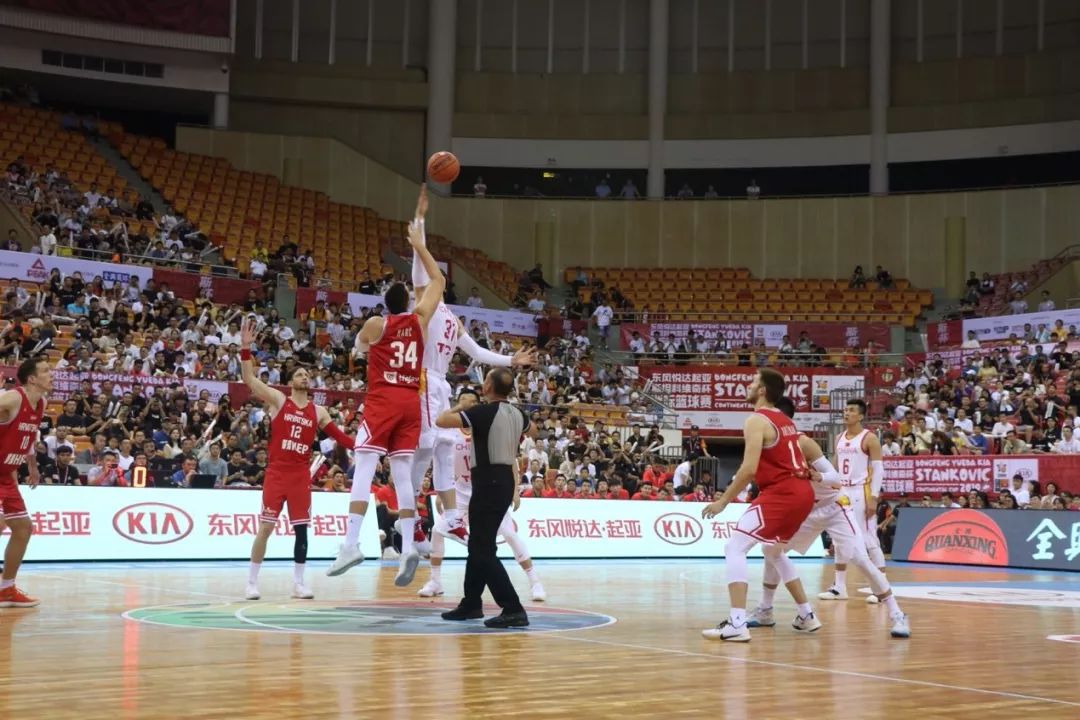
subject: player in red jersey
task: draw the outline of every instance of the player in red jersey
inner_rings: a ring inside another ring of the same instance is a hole
[[[342,574],[365,559],[358,544],[361,525],[369,503],[371,485],[380,454],[388,455],[398,504],[402,549],[395,584],[401,588],[411,583],[419,561],[419,554],[414,545],[416,494],[411,478],[413,454],[419,442],[421,425],[419,396],[426,327],[443,297],[445,280],[434,259],[424,245],[419,225],[414,223],[409,226],[409,241],[424,265],[430,281],[412,312],[408,312],[409,292],[403,283],[395,283],[385,292],[384,301],[389,314],[385,318],[377,316],[367,320],[357,338],[357,350],[368,353],[367,384],[363,418],[356,439],[353,485],[351,489],[346,539],[327,574],[333,576]]]
[[[799,445],[799,434],[793,422],[774,406],[783,397],[785,382],[783,375],[772,369],[760,368],[748,391],[748,399],[755,411],[744,422],[745,451],[743,461],[734,478],[719,500],[708,505],[702,511],[702,518],[716,517],[752,480],[757,482],[759,493],[736,524],[736,530],[726,544],[725,560],[731,605],[730,617],[715,627],[702,631],[705,638],[747,643],[750,639],[746,616],[746,602],[748,589],[747,552],[760,542],[764,544],[763,551],[768,561],[774,565],[798,606],[798,614],[792,625],[799,632],[813,632],[822,626],[814,614],[793,563],[785,554],[785,544],[798,530],[813,508],[814,496],[805,459]]]
[[[52,372],[45,357],[35,357],[25,361],[18,367],[16,376],[20,386],[13,390],[0,393],[0,513],[10,531],[10,537],[5,551],[2,576],[0,580],[0,607],[33,607],[39,605],[39,600],[26,595],[15,586],[15,579],[32,534],[32,524],[18,487],[16,472],[25,462],[29,470],[28,483],[32,488],[37,486],[40,479],[34,448],[39,432],[39,425],[46,406],[45,396],[52,390]]]
[[[263,382],[258,378],[253,365],[251,348],[257,336],[255,319],[247,317],[241,325],[241,364],[242,378],[254,397],[265,403],[271,418],[267,468],[264,477],[259,529],[252,547],[248,581],[244,598],[255,601],[260,597],[257,581],[269,537],[276,526],[283,505],[287,505],[289,520],[294,532],[294,584],[292,598],[311,599],[314,593],[303,583],[308,546],[307,528],[310,521],[312,448],[317,438],[317,429],[321,429],[345,448],[351,446],[354,441],[333,423],[326,409],[315,404],[309,397],[309,372],[303,368],[296,368],[288,379],[289,396]]]

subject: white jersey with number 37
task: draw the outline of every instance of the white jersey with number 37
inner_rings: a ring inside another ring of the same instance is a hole
[[[459,334],[459,320],[454,314],[444,303],[440,302],[428,323],[426,340],[424,346],[423,368],[429,382],[436,380],[445,380],[453,356],[457,349]]]
[[[836,453],[837,469],[847,486],[856,486],[868,483],[870,473],[869,456],[864,447],[864,443],[869,430],[864,429],[853,438],[848,439],[846,431],[837,437],[836,446]]]

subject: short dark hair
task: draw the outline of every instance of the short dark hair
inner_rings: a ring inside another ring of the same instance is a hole
[[[776,402],[775,407],[788,417],[793,419],[795,415],[796,410],[794,402],[790,398],[782,397]]]
[[[856,398],[847,400],[846,406],[853,406],[858,407],[860,414],[865,418],[867,407],[864,400]]]
[[[470,387],[466,387],[460,391],[459,396],[459,401],[462,396],[467,395],[471,395],[479,401],[481,398],[480,393],[475,390],[475,389]]]
[[[779,372],[770,368],[760,368],[758,372],[765,389],[766,400],[771,404],[775,406],[784,395],[784,391],[786,383],[784,376]]]
[[[398,282],[394,282],[385,293],[384,298],[387,310],[392,314],[399,314],[407,311],[409,302],[409,292],[404,283]]]
[[[492,381],[492,389],[495,394],[501,397],[509,396],[513,389],[514,385],[514,377],[512,372],[508,369],[504,367],[499,367],[494,369],[488,374]]]
[[[16,374],[17,379],[20,384],[25,384],[31,377],[37,373],[38,366],[42,363],[47,363],[47,357],[41,356],[37,356],[28,359],[22,362],[18,367]]]

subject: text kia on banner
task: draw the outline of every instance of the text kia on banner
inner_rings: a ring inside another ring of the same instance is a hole
[[[1080,514],[1060,511],[1025,510],[989,510],[926,508],[913,507],[900,509],[892,552],[893,559],[916,562],[1080,571]]]

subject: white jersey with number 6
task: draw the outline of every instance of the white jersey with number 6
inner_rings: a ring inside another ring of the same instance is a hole
[[[870,469],[869,456],[865,448],[864,443],[869,430],[864,429],[853,438],[848,438],[846,431],[837,437],[836,448],[837,469],[843,479],[846,486],[856,486],[866,484],[869,480]]]

